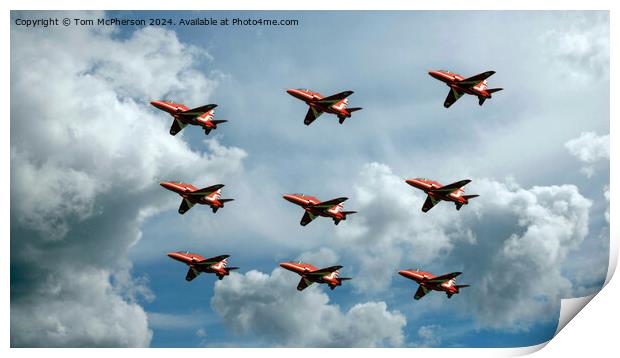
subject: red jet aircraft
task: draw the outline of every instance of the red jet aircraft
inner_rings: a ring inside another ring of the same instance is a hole
[[[304,89],[290,89],[286,92],[294,97],[303,101],[310,107],[305,117],[304,124],[309,125],[315,120],[324,112],[334,114],[339,118],[339,123],[342,124],[346,118],[350,118],[353,112],[363,109],[359,107],[351,108],[347,108],[348,104],[348,99],[347,97],[354,93],[353,91],[345,91],[328,97],[324,97],[319,93]]]
[[[226,267],[227,263],[227,258],[231,255],[222,255],[206,259],[202,256],[197,254],[186,252],[174,252],[166,254],[171,258],[189,265],[189,270],[186,276],[186,280],[190,281],[197,277],[201,273],[215,273],[220,280],[229,275],[231,270],[239,269],[236,267]]]
[[[448,108],[464,94],[468,94],[477,96],[479,100],[480,107],[488,97],[489,100],[492,96],[492,93],[497,92],[502,90],[502,88],[496,88],[490,89],[488,88],[486,79],[495,73],[495,71],[489,71],[467,78],[461,76],[452,72],[443,70],[439,70],[437,71],[429,71],[429,75],[445,83],[450,87],[450,91],[444,103],[444,107]]]
[[[306,196],[302,194],[287,194],[282,196],[286,200],[302,207],[305,211],[300,223],[304,227],[318,216],[329,217],[333,219],[335,225],[338,225],[341,220],[346,220],[347,215],[356,213],[356,211],[342,211],[343,206],[342,202],[346,201],[349,198],[342,197],[322,202],[315,197],[311,196]]]
[[[427,198],[424,203],[422,209],[423,212],[427,212],[441,200],[454,202],[458,211],[464,205],[468,204],[469,200],[480,195],[463,195],[464,191],[462,188],[472,180],[463,180],[444,186],[437,182],[429,179],[422,178],[406,179],[406,183],[414,187],[422,190],[427,194]]]
[[[337,276],[341,273],[338,270],[342,268],[342,266],[335,266],[319,269],[311,265],[300,262],[296,263],[290,262],[281,263],[280,266],[288,270],[296,273],[300,275],[301,279],[297,287],[297,290],[302,291],[307,287],[314,283],[325,283],[329,285],[330,289],[335,289],[335,287],[342,285],[342,281],[349,280],[352,278],[341,278]]]
[[[190,184],[186,184],[178,182],[161,182],[160,185],[169,190],[178,193],[183,199],[178,210],[179,214],[183,214],[197,204],[209,205],[215,214],[218,209],[224,207],[224,203],[232,201],[235,199],[221,199],[221,189],[225,186],[222,184],[217,184],[201,189],[199,189]]]
[[[211,130],[216,129],[218,124],[227,122],[227,120],[214,120],[214,108],[218,105],[214,104],[211,104],[191,109],[184,105],[171,102],[159,101],[152,101],[151,105],[172,115],[174,120],[170,129],[170,134],[174,136],[183,129],[186,125],[196,125],[202,127],[207,135],[209,134]]]
[[[451,298],[451,296],[458,293],[461,288],[469,287],[471,285],[456,285],[456,277],[462,273],[460,272],[455,272],[439,276],[435,276],[427,272],[416,270],[402,270],[397,273],[407,278],[416,281],[419,285],[413,299],[418,300],[432,290],[446,292],[448,298]]]

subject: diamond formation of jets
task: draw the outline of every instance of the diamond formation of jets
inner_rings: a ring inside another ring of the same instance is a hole
[[[338,116],[340,125],[355,112],[363,109],[358,107],[349,108],[349,97],[354,91],[346,91],[325,97],[319,93],[304,89],[288,89],[288,94],[305,102],[309,108],[304,120],[304,125],[309,125],[325,112]],[[444,105],[447,109],[465,94],[477,96],[480,106],[503,88],[488,88],[487,79],[496,72],[489,71],[467,78],[448,71],[429,71],[430,76],[443,82],[451,88]],[[151,105],[170,114],[174,119],[169,133],[174,136],[188,125],[200,126],[207,135],[220,124],[228,121],[214,119],[214,103],[191,109],[182,104],[166,101],[151,101]],[[421,211],[427,212],[440,201],[454,202],[457,210],[479,195],[464,195],[463,187],[471,180],[462,180],[445,186],[435,181],[422,178],[405,180],[410,185],[428,194]],[[316,197],[299,194],[287,194],[282,197],[288,201],[302,207],[304,212],[300,225],[305,226],[319,216],[331,218],[335,225],[357,211],[343,211],[343,202],[349,198],[341,197],[321,202]],[[235,199],[223,199],[221,193],[224,184],[217,184],[201,189],[179,182],[160,182],[161,186],[180,195],[182,199],[178,212],[183,215],[196,204],[209,205],[214,213],[226,203]],[[280,266],[301,276],[297,290],[302,291],[314,283],[325,284],[332,290],[339,286],[351,277],[339,277],[342,266],[338,265],[324,268],[320,268],[300,262],[282,262]],[[213,273],[221,280],[239,267],[227,267],[229,255],[222,255],[210,258],[188,252],[171,252],[166,255],[189,266],[186,278],[190,282],[201,273]],[[448,298],[470,285],[456,285],[456,278],[462,272],[455,272],[439,276],[419,270],[400,270],[399,274],[420,284],[413,299],[418,300],[431,291],[445,292]]]
[[[235,270],[239,267],[227,267],[227,260],[230,255],[222,255],[210,258],[205,258],[202,256],[197,254],[186,252],[171,252],[166,255],[173,259],[184,263],[189,266],[189,269],[186,276],[186,281],[191,281],[201,273],[215,273],[220,281],[225,277],[229,275],[231,270]]]
[[[304,120],[304,125],[309,125],[323,113],[329,113],[334,114],[338,117],[340,125],[344,123],[345,119],[350,118],[353,112],[361,110],[361,107],[348,108],[348,98],[346,98],[355,92],[351,91],[346,91],[326,97],[323,97],[320,93],[311,91],[306,89],[290,89],[286,91],[292,96],[305,102],[309,107],[309,108]]]
[[[414,296],[414,300],[418,300],[432,290],[445,292],[448,298],[455,294],[459,293],[461,288],[469,287],[471,285],[456,285],[456,277],[462,273],[460,272],[455,272],[439,276],[435,276],[427,272],[416,270],[402,270],[397,272],[404,277],[416,281],[419,285],[419,286]]]
[[[170,114],[174,119],[169,133],[174,136],[183,129],[186,125],[193,125],[202,127],[207,136],[211,130],[216,129],[219,124],[227,122],[227,120],[218,120],[214,119],[214,108],[218,106],[215,104],[210,104],[191,109],[182,104],[163,101],[152,101],[151,105]]]
[[[280,263],[280,266],[301,276],[300,282],[297,287],[297,290],[301,291],[314,283],[323,283],[328,285],[332,291],[336,286],[341,286],[343,281],[352,279],[347,277],[338,277],[340,273],[339,271],[343,266],[333,266],[319,269],[309,264],[298,262],[297,263],[291,262],[286,262],[284,263]]]
[[[479,105],[482,106],[486,99],[492,98],[492,93],[494,93],[502,90],[502,88],[495,88],[489,89],[487,85],[487,78],[494,74],[496,71],[489,71],[467,78],[462,77],[461,75],[444,70],[428,71],[430,76],[443,82],[450,87],[450,91],[447,96],[444,102],[444,107],[448,108],[460,98],[464,94],[474,95],[478,97]]]
[[[422,210],[423,212],[427,212],[437,204],[440,200],[454,202],[458,211],[461,207],[468,204],[470,199],[480,196],[478,195],[463,195],[465,191],[461,188],[472,181],[470,179],[463,180],[450,184],[444,186],[437,182],[429,179],[422,178],[406,179],[406,183],[416,188],[424,191],[428,195],[423,205]]]
[[[225,203],[235,200],[233,199],[221,199],[221,190],[224,186],[224,184],[217,184],[201,189],[196,188],[192,185],[178,182],[160,182],[161,186],[180,195],[183,199],[178,210],[179,214],[183,214],[192,208],[196,204],[209,205],[215,214],[219,208],[223,208]]]
[[[301,194],[286,194],[282,197],[290,202],[300,206],[305,210],[304,214],[299,225],[305,226],[318,216],[328,217],[333,219],[335,225],[338,225],[341,220],[346,220],[347,216],[348,215],[356,213],[356,211],[343,211],[343,202],[349,198],[341,197],[322,202],[313,196],[308,196]]]

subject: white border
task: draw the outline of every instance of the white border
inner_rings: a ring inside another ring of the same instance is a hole
[[[29,10],[62,10],[99,9],[137,10],[159,9],[164,10],[305,10],[309,9],[320,10],[487,10],[610,10],[611,35],[610,98],[618,98],[617,93],[616,49],[618,42],[614,36],[618,26],[618,2],[594,0],[585,1],[565,0],[533,0],[509,1],[475,0],[461,1],[455,0],[406,2],[390,0],[363,4],[349,0],[316,0],[292,3],[288,1],[276,0],[253,1],[249,0],[205,1],[178,0],[172,1],[155,0],[130,3],[126,0],[116,0],[81,2],[73,0],[59,0],[52,2],[37,0],[10,1],[0,3],[5,21],[9,20],[10,9]],[[617,265],[619,236],[617,228],[613,223],[618,211],[618,196],[614,190],[610,190],[610,210],[611,216],[610,241],[610,265],[604,290],[593,298],[564,300],[562,304],[562,319],[572,316],[567,309],[577,313],[591,299],[592,303],[575,318],[575,323],[570,324],[537,355],[547,357],[583,355],[606,355],[617,350],[617,329],[615,319],[619,317],[620,285],[616,280],[610,282]],[[511,349],[345,349],[209,349],[208,355],[232,354],[285,357],[293,354],[302,357],[317,355],[384,355],[409,357],[413,354],[440,356],[510,356],[527,354],[539,350],[547,344],[537,346]],[[16,356],[40,354],[55,356],[72,356],[83,355],[85,351],[74,349],[37,350],[27,349],[10,349],[10,290],[8,285],[10,252],[10,202],[5,199],[0,207],[1,218],[0,227],[4,235],[4,249],[1,254],[3,276],[6,280],[3,286],[2,334],[5,338],[5,352]],[[168,358],[172,354],[208,354],[203,350],[195,349],[173,350],[153,349],[111,350],[89,349],[88,354],[97,357],[112,354],[130,355],[141,354]],[[7,129],[11,110],[5,105],[5,130],[0,132],[0,139],[4,150],[0,160],[2,164],[1,187],[5,189],[5,193],[10,193],[10,133]],[[610,114],[610,131],[613,138],[617,130],[617,112],[612,99]],[[617,158],[612,154],[610,166],[610,183],[617,183]],[[4,51],[2,62],[6,79],[10,77],[10,51]],[[9,49],[10,27],[5,25],[1,30],[4,49]],[[9,98],[10,83],[8,80],[2,88],[2,98]],[[619,153],[619,144],[611,140],[611,153]]]

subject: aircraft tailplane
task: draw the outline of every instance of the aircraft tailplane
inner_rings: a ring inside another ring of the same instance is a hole
[[[457,292],[459,292],[461,288],[471,287],[469,286],[471,285],[457,285],[453,286],[457,289]]]
[[[350,113],[364,109],[361,107],[354,107],[352,108],[347,108],[347,111]]]
[[[490,94],[503,90],[503,88],[494,88],[490,89],[485,90]]]
[[[478,197],[480,195],[474,194],[476,195],[465,195],[462,197],[468,201],[471,199]]]
[[[218,201],[219,201],[223,204],[227,202],[233,201],[235,199],[218,199]]]

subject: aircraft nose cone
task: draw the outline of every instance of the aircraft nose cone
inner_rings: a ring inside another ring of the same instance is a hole
[[[291,89],[290,89],[286,91],[288,94],[294,97],[299,99],[303,99],[305,98],[301,93],[299,90]]]
[[[153,100],[155,101],[151,101],[150,104],[155,107],[159,109],[163,108],[161,107],[163,106],[161,101],[159,101]]]
[[[296,202],[296,197],[292,195],[286,194],[282,196],[284,197],[283,198],[288,201],[294,203]]]
[[[290,263],[280,263],[279,266],[288,270],[290,270],[292,266],[291,265]]]
[[[430,70],[428,73],[430,76],[436,79],[439,79],[444,78],[438,73],[440,72],[436,71]]]
[[[164,188],[169,190],[173,190],[173,187],[171,183],[167,182],[160,182],[160,185]]]

